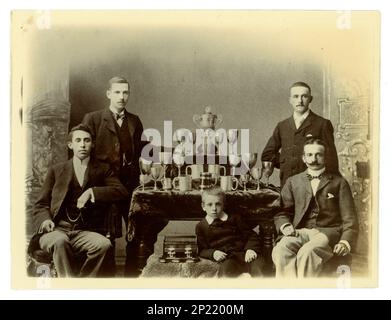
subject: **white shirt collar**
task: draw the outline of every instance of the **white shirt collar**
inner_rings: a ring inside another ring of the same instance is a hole
[[[123,108],[121,112],[118,113],[116,109],[110,106],[109,108],[111,112],[115,115],[117,114],[121,115],[125,114],[124,113],[125,108]]]
[[[73,162],[74,166],[78,166],[79,167],[83,166],[87,166],[90,160],[90,157],[86,157],[85,159],[81,160],[77,157],[75,155],[73,158]]]
[[[316,177],[317,176],[318,176],[324,173],[325,172],[325,168],[323,168],[319,170],[313,170],[309,168],[307,170],[308,174],[309,174]]]
[[[300,115],[301,114],[296,114],[298,113],[294,112],[293,115],[294,120],[299,120],[299,119],[304,121],[308,116],[310,112],[310,109],[308,109],[305,113]]]
[[[310,109],[308,109],[305,113],[301,115],[294,112],[293,114],[293,118],[295,123],[296,129],[298,129],[300,128],[302,124],[308,116],[310,112]]]
[[[222,221],[227,221],[228,217],[228,215],[224,212],[223,212],[220,218],[213,218],[207,215],[205,217],[206,220],[209,225],[211,225],[215,219],[218,219],[220,219]]]

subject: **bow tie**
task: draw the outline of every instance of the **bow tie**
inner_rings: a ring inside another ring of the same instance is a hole
[[[314,179],[320,179],[322,176],[322,174],[321,174],[317,176],[312,176],[311,174],[307,174],[307,177],[310,181]]]
[[[125,114],[124,113],[120,114],[116,113],[115,116],[117,121],[118,120],[121,119],[119,120],[124,120],[125,118]]]

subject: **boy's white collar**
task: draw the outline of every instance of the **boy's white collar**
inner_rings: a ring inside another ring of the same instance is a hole
[[[221,216],[222,217],[217,218],[213,218],[207,215],[206,216],[205,218],[209,225],[211,225],[215,219],[220,219],[222,221],[227,221],[228,217],[228,216],[224,211]]]

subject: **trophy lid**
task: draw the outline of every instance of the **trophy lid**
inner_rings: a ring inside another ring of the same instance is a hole
[[[212,114],[211,109],[211,107],[210,106],[206,106],[205,109],[205,114]]]

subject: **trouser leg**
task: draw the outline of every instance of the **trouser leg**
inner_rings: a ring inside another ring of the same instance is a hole
[[[249,263],[249,272],[252,277],[262,277],[263,275],[263,270],[265,263],[264,264],[264,260],[259,254],[258,257],[253,261]]]
[[[59,277],[70,277],[74,276],[74,272],[72,266],[72,261],[73,253],[71,244],[68,236],[65,232],[55,229],[54,231],[47,233],[43,234],[39,241],[41,249],[52,254],[55,268]]]
[[[275,265],[276,269],[276,277],[285,277],[296,278],[297,274],[296,265],[296,255],[303,243],[303,239],[300,237],[288,236],[284,236],[277,244],[273,249],[272,254],[272,260]]]
[[[243,267],[244,267],[243,263],[234,258],[228,258],[224,260],[224,261],[220,263],[217,275],[219,276],[217,277],[229,277],[234,278],[232,277],[237,277],[241,274],[246,271]]]
[[[332,249],[328,244],[329,242],[327,236],[315,229],[311,229],[309,233],[309,241],[304,244],[300,249],[297,254],[297,272],[299,278],[308,277],[314,277],[318,276],[322,269],[323,264],[333,256]]]
[[[245,262],[245,252],[236,252],[231,254],[227,259],[220,263],[218,273],[218,277],[237,277],[243,273],[249,273],[253,277],[259,277],[263,275],[262,270],[264,264],[263,259],[260,255],[253,261],[249,263]]]
[[[76,254],[86,253],[86,259],[81,268],[79,276],[83,277],[95,277],[97,276],[107,252],[111,246],[111,243],[109,239],[98,233],[87,231],[75,231],[76,233],[71,239],[72,246]]]

